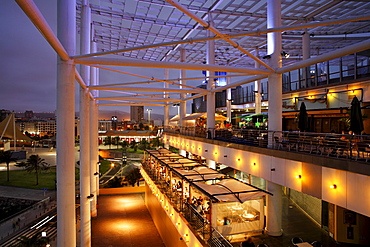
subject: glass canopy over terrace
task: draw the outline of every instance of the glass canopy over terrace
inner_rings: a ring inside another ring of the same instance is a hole
[[[244,234],[263,231],[264,227],[264,196],[270,193],[205,166],[195,161],[173,153],[165,149],[158,150],[146,150],[143,165],[144,170],[164,193],[178,211],[184,214],[185,219],[188,211],[191,211],[198,216],[198,220],[203,221],[204,225],[203,228],[216,230],[229,240],[238,238],[238,235],[243,237]],[[212,236],[206,234],[202,236]]]

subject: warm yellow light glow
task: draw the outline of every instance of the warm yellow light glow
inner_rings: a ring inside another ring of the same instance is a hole
[[[216,152],[213,154],[217,155],[217,152]]]
[[[111,167],[114,167],[114,163],[111,163]]]
[[[257,164],[255,162],[251,164],[254,166]]]
[[[174,214],[171,213],[170,216],[172,217]]]
[[[301,175],[297,175],[296,178],[301,179]]]
[[[237,158],[236,161],[240,161],[240,158]]]
[[[335,184],[331,185],[330,186],[331,189],[336,189],[337,187],[337,185]]]
[[[175,224],[178,226],[181,224],[178,222]]]

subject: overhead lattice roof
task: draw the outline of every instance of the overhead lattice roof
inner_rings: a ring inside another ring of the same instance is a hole
[[[186,49],[186,64],[205,64],[207,56],[207,42],[202,39],[228,34],[234,45],[220,38],[215,39],[215,65],[239,68],[255,68],[255,61],[250,55],[262,57],[268,55],[267,48],[267,0],[145,0],[89,0],[92,14],[91,20],[93,24],[93,38],[97,43],[97,53],[114,51],[116,58],[130,58],[153,62],[166,61],[172,63],[181,61],[181,48]],[[282,50],[290,54],[289,59],[283,59],[283,67],[303,59],[302,38],[304,33],[310,33],[310,57],[321,55],[370,39],[370,2],[366,0],[281,0]],[[132,105],[142,105],[149,102],[153,105],[163,105],[165,100],[168,104],[178,103],[179,91],[167,91],[167,99],[163,99],[163,92],[154,93],[154,88],[143,90],[147,86],[143,86],[141,91],[146,91],[139,95],[129,93],[114,101],[123,102]],[[203,89],[189,88],[189,84],[196,87],[201,81],[200,77],[196,84],[187,83],[187,93],[204,93]],[[77,24],[80,29],[82,0],[77,0]],[[163,78],[152,78],[143,76],[144,80],[135,84],[145,83],[162,82]],[[313,24],[308,28],[292,28],[293,25],[301,25],[306,23]],[[346,19],[365,16],[362,20],[337,22]],[[216,31],[210,34],[207,25],[211,22]],[[317,25],[328,21],[335,21],[336,24]],[[113,90],[118,89],[113,87],[99,90]],[[186,11],[180,10],[176,3],[182,6]],[[194,16],[190,17],[189,12],[201,20],[196,21]],[[126,84],[125,91],[132,91]],[[100,98],[101,102],[108,99]],[[240,47],[245,51],[235,48]],[[178,83],[177,80],[170,83]],[[250,78],[248,82],[254,81]],[[172,97],[172,101],[167,100]]]
[[[98,43],[98,51],[107,51],[192,38],[208,36],[205,28],[166,1],[162,0],[90,0],[94,33],[93,37]],[[197,16],[208,22],[210,16],[217,30],[224,34],[235,34],[248,31],[267,29],[267,0],[181,0],[177,1]],[[289,26],[307,22],[339,19],[370,14],[370,2],[365,0],[345,0],[341,1],[323,0],[282,0],[282,26]],[[369,38],[370,30],[370,21],[367,20],[312,28],[307,29],[311,36],[311,55],[323,54]],[[227,64],[241,66],[254,66],[254,61],[219,38],[216,42],[216,64]],[[141,50],[131,51],[119,54],[128,57],[156,61],[164,60],[167,55],[170,62],[180,62],[180,53],[178,47],[174,45]],[[304,30],[283,31],[283,49],[293,57],[302,56],[302,34]],[[258,47],[261,56],[266,55],[267,42],[265,33],[260,35],[232,38],[242,47],[253,54]],[[187,62],[202,64],[206,57],[206,42],[198,42],[184,46],[187,52]],[[359,36],[366,33],[366,36],[354,38],[353,34]],[[81,0],[77,8],[81,8]]]

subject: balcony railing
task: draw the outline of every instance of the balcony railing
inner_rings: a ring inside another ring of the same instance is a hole
[[[164,127],[164,133],[181,134],[181,135],[198,137],[245,145],[279,150],[331,157],[347,159],[366,162],[370,161],[370,135],[357,135],[343,134],[321,133],[306,132],[286,131],[274,131],[247,129],[209,129],[193,127],[174,127]]]

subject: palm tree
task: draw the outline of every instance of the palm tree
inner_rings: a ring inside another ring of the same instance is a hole
[[[125,178],[125,182],[126,181],[131,185],[134,187],[136,183],[139,187],[139,181],[141,177],[142,177],[139,169],[138,168],[134,168]]]
[[[0,163],[1,163],[5,162],[7,166],[7,181],[9,181],[9,166],[10,162],[14,162],[18,159],[14,158],[12,158],[12,156],[13,152],[9,150],[7,151],[5,151],[1,150],[0,153]]]
[[[49,168],[49,164],[45,162],[45,160],[40,157],[38,156],[40,155],[31,155],[27,160],[26,162],[22,162],[17,164],[16,166],[20,167],[24,167],[27,172],[34,172],[36,176],[36,185],[38,185],[38,174],[43,170],[45,170]]]

